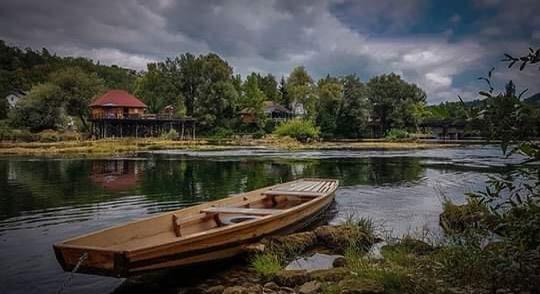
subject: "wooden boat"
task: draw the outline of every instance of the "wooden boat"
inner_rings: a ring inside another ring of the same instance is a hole
[[[232,257],[242,252],[246,246],[268,235],[294,232],[312,223],[332,203],[339,181],[330,179],[301,179],[294,181],[276,185],[236,195],[223,199],[198,205],[109,228],[63,241],[53,246],[57,259],[65,271],[71,271],[77,266],[77,272],[122,277],[139,274],[147,271],[188,265],[218,260]]]

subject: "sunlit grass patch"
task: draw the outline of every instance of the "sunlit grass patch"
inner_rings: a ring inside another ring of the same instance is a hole
[[[266,278],[270,278],[280,271],[281,271],[283,267],[281,258],[277,254],[271,253],[261,253],[263,254],[258,254],[253,257],[251,261],[251,265],[254,270],[262,276]]]

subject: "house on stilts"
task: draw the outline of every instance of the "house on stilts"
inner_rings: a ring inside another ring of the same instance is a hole
[[[98,138],[121,137],[148,137],[159,136],[174,129],[179,135],[179,139],[195,139],[196,126],[196,122],[193,118],[187,117],[176,117],[173,112],[169,111],[163,112],[159,114],[146,114],[147,107],[143,102],[126,91],[122,90],[109,90],[103,95],[94,100],[90,105],[90,114],[91,132],[94,137]]]

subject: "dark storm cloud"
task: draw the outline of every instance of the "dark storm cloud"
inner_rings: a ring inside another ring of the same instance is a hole
[[[405,79],[418,83],[427,91],[431,102],[454,98],[458,94],[474,97],[478,87],[471,73],[476,69],[479,75],[497,61],[503,52],[523,52],[529,46],[539,46],[540,33],[539,1],[529,0],[508,1],[486,0],[461,1],[467,4],[450,6],[449,2],[379,0],[375,1],[360,0],[298,1],[277,0],[187,1],[161,0],[150,1],[136,0],[86,1],[53,0],[2,0],[0,4],[0,38],[18,46],[47,47],[62,55],[82,55],[107,63],[112,63],[143,70],[146,63],[186,52],[199,53],[216,52],[229,61],[242,75],[252,71],[271,72],[278,76],[285,74],[295,65],[305,65],[315,77],[331,74],[358,73],[364,80],[373,75],[392,71],[402,74]],[[496,77],[502,80],[511,75],[502,71]],[[531,91],[540,91],[538,85],[524,85],[531,87]]]
[[[315,25],[318,16],[325,5],[312,1],[297,2],[293,1],[246,1],[185,1],[175,2],[165,11],[164,15],[167,19],[167,28],[172,31],[180,31],[189,37],[206,43],[210,50],[216,51],[229,56],[256,55],[269,59],[278,59],[285,58],[288,54],[302,51],[314,45],[312,40],[306,37],[306,31]]]

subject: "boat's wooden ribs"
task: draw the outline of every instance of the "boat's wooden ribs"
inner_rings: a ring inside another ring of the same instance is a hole
[[[322,195],[324,195],[324,193],[314,192],[291,191],[275,190],[272,190],[261,193],[264,195],[271,196],[289,196],[308,197],[318,197]]]
[[[212,207],[201,210],[201,212],[206,213],[215,213],[232,214],[236,214],[257,215],[262,216],[276,214],[280,213],[283,211],[280,209],[270,209],[248,208],[228,207]]]
[[[336,182],[332,180],[313,180],[305,179],[307,180],[302,180],[286,185],[280,186],[274,189],[261,193],[264,195],[273,195],[275,196],[280,195],[303,196],[310,197],[308,196],[316,197],[324,194],[332,189],[336,186]]]

